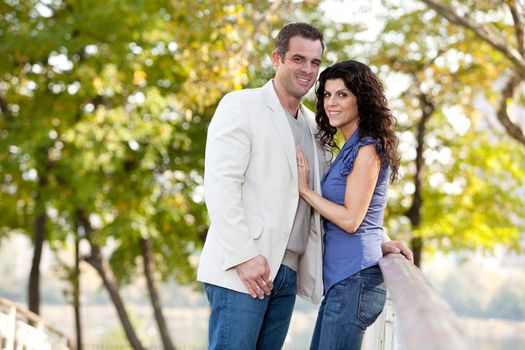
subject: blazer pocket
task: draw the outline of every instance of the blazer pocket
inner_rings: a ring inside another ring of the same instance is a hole
[[[253,239],[257,239],[260,237],[263,230],[263,225],[264,227],[263,221],[259,219],[250,219],[248,222],[249,232]]]

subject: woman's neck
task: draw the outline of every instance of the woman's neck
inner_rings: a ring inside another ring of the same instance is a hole
[[[357,121],[355,121],[340,128],[339,132],[340,131],[342,135],[345,140],[345,142],[349,140],[349,139],[357,128],[358,128],[358,124]]]

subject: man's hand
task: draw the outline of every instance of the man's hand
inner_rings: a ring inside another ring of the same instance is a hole
[[[402,242],[400,241],[395,241],[393,240],[385,243],[381,246],[383,255],[384,256],[391,253],[399,253],[406,257],[406,259],[410,261],[412,263],[414,262],[413,258],[413,254],[411,250]]]
[[[234,267],[237,273],[247,289],[250,295],[254,298],[264,299],[264,295],[270,295],[271,289],[273,288],[273,284],[270,278],[270,271],[267,259],[263,256],[259,255]]]

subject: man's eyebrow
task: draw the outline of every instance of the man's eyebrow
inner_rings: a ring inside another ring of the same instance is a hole
[[[299,58],[303,60],[307,60],[307,57],[298,53],[291,55],[291,58]],[[321,62],[321,60],[316,58],[312,59],[311,62],[313,62],[317,64],[320,64]]]

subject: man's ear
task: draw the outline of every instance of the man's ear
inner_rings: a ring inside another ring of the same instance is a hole
[[[274,50],[275,51],[272,51],[271,57],[274,69],[277,69],[279,66],[281,62],[281,58],[278,52]]]

